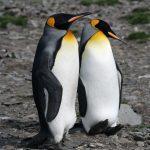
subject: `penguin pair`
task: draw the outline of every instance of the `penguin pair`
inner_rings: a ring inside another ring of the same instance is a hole
[[[107,132],[120,129],[120,126],[116,126],[117,122],[117,117],[119,106],[119,87],[120,81],[117,75],[116,65],[114,60],[109,42],[106,36],[110,36],[114,38],[119,39],[104,21],[100,20],[93,20],[84,28],[80,44],[80,53],[77,40],[74,35],[69,29],[69,28],[74,21],[92,13],[87,12],[76,15],[66,14],[56,14],[49,17],[45,25],[43,34],[38,44],[34,60],[32,72],[32,83],[34,100],[38,111],[40,126],[40,132],[32,138],[27,139],[26,142],[27,146],[31,147],[42,144],[47,140],[49,140],[53,143],[58,143],[62,140],[64,135],[72,128],[76,121],[75,102],[77,90],[78,89],[80,113],[82,117],[82,122],[86,132],[90,134],[99,133],[103,128]],[[78,84],[79,72],[79,65],[80,67],[80,78]]]

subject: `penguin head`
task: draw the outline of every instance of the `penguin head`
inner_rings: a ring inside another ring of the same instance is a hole
[[[92,14],[89,12],[84,12],[86,13],[82,13],[75,15],[71,14],[67,14],[63,13],[55,14],[49,17],[47,20],[46,24],[50,27],[59,29],[64,30],[68,30],[72,23],[76,20],[83,17]]]
[[[90,22],[92,27],[97,29],[101,31],[108,37],[115,39],[120,40],[120,39],[114,32],[111,28],[109,24],[106,22],[102,20],[98,19],[92,19],[94,20],[90,20],[92,21]]]

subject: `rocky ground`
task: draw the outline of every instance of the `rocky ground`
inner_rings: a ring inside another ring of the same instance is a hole
[[[0,149],[17,149],[17,143],[24,138],[35,135],[38,131],[39,126],[37,116],[36,110],[32,95],[31,78],[31,72],[32,64],[37,44],[42,32],[47,16],[53,13],[62,12],[75,13],[89,11],[100,10],[99,14],[91,16],[101,18],[109,22],[116,33],[126,40],[126,39],[130,32],[137,31],[142,31],[149,32],[150,24],[131,25],[124,19],[120,18],[131,13],[132,9],[139,7],[146,7],[150,4],[148,0],[139,1],[137,0],[119,0],[119,3],[113,6],[100,6],[96,5],[84,6],[80,4],[80,0],[73,1],[69,0],[54,0],[56,1],[48,0],[28,0],[24,1],[18,0],[0,0],[0,17],[5,13],[11,13],[17,16],[22,15],[27,16],[28,22],[26,27],[18,26],[8,23],[6,29],[0,29]],[[88,136],[81,130],[76,131],[70,135],[70,140],[65,140],[62,149],[65,150],[71,149],[84,150],[91,150],[89,149],[98,150],[100,149],[105,150],[128,150],[126,149],[135,150],[146,150],[150,149],[150,72],[150,45],[149,41],[140,42],[132,40],[134,41],[127,41],[127,44],[123,44],[117,41],[111,41],[114,55],[119,65],[124,77],[122,100],[122,102],[126,104],[125,106],[130,107],[137,113],[141,115],[142,119],[142,123],[140,124],[141,120],[137,121],[137,118],[133,118],[134,114],[131,109],[131,113],[128,113],[130,119],[125,122],[132,125],[127,125],[116,135],[108,137],[104,135]],[[77,35],[80,35],[80,30],[84,23],[89,19],[84,19],[84,21],[79,21],[74,24],[72,28]],[[46,144],[38,148],[41,149],[51,149],[52,147]]]

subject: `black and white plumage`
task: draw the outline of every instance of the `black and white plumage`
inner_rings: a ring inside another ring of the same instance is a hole
[[[76,120],[75,103],[77,88],[79,72],[79,63],[78,44],[77,40],[72,32],[68,30],[72,22],[86,15],[91,14],[87,12],[88,13],[77,14],[79,15],[63,14],[56,14],[49,17],[45,25],[43,34],[38,44],[34,60],[32,72],[32,79],[33,93],[34,99],[38,112],[40,124],[40,132],[35,136],[26,140],[26,145],[29,145],[29,147],[33,147],[37,145],[42,144],[44,141],[49,140],[53,143],[58,143],[62,140],[64,135],[68,133],[69,129],[72,128]]]
[[[83,125],[87,133],[91,134],[104,133],[108,135],[115,133],[123,127],[121,125],[117,125],[118,117],[118,113],[120,102],[121,93],[122,85],[122,78],[119,69],[117,69],[108,37],[110,37],[115,36],[112,38],[120,39],[116,35],[110,28],[108,24],[101,20],[93,19],[89,24],[85,25],[82,34],[80,44],[80,77],[78,87],[78,92],[79,108]],[[113,34],[110,36],[109,34],[110,31]]]

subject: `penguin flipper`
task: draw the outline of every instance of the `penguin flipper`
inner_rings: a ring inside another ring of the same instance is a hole
[[[118,81],[120,93],[120,96],[119,107],[120,109],[121,102],[122,88],[123,83],[123,79],[122,74],[117,63],[116,62],[117,73],[118,77]]]
[[[83,117],[85,116],[87,108],[87,104],[86,93],[85,88],[82,82],[81,78],[79,78],[78,85],[78,94],[79,108],[80,115]]]
[[[93,135],[101,133],[103,133],[104,130],[105,132],[105,130],[108,126],[108,119],[107,119],[103,121],[101,121],[95,125],[90,128],[89,135]]]
[[[44,91],[45,91],[45,97],[47,97],[48,98],[47,103],[46,109],[45,111],[46,119],[49,123],[51,121],[57,116],[61,102],[62,96],[62,87],[60,83],[55,76],[51,71],[47,70],[47,71],[38,72],[38,76],[40,77],[40,81]]]
[[[120,124],[116,125],[118,126],[112,127],[107,127],[105,131],[104,132],[107,136],[114,135],[115,134],[123,128],[124,126]]]

